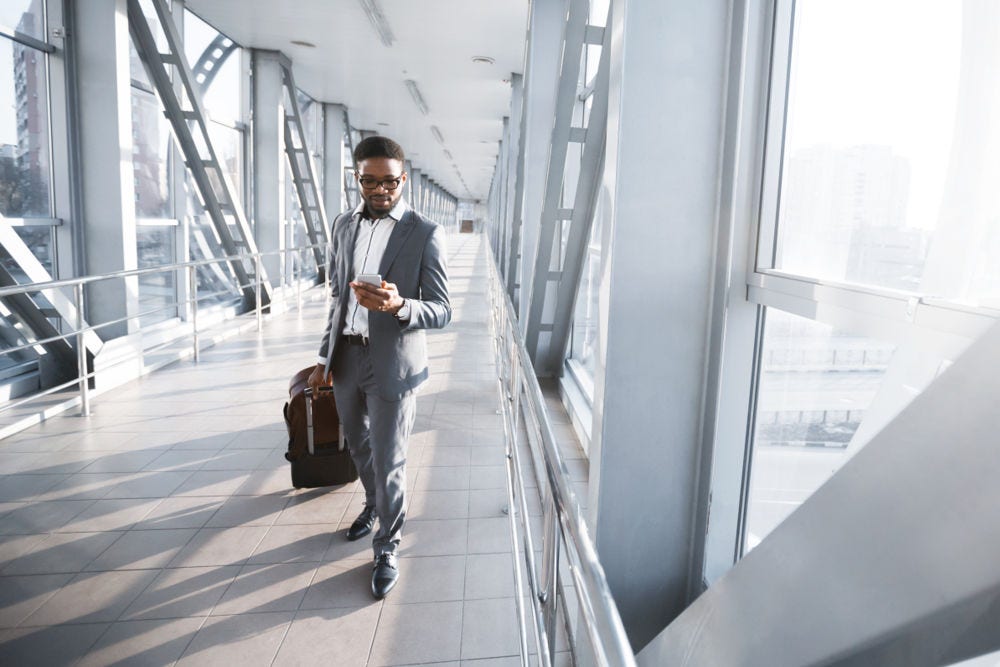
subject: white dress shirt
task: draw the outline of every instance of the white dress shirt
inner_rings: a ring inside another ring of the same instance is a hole
[[[352,218],[353,224],[359,225],[353,251],[353,265],[350,275],[352,281],[357,276],[364,273],[375,274],[379,273],[379,266],[392,230],[408,209],[406,202],[401,198],[387,216],[373,221],[364,217],[365,205],[363,201],[355,210]],[[368,309],[360,305],[352,289],[348,287],[347,313],[342,334],[369,337]],[[408,308],[404,301],[403,309],[396,315],[400,319],[407,320]]]

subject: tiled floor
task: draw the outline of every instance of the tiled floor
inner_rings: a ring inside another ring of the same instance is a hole
[[[91,417],[63,416],[0,442],[0,645],[0,664],[293,665],[516,665],[518,647],[505,499],[504,451],[489,330],[484,236],[461,235],[450,237],[451,292],[456,315],[449,329],[429,334],[432,378],[418,400],[418,417],[408,456],[409,507],[399,585],[385,601],[373,601],[368,590],[371,568],[369,539],[348,543],[344,533],[364,502],[357,483],[341,488],[295,491],[290,485],[281,408],[290,375],[313,362],[324,311],[321,299],[266,323],[264,334],[245,334],[204,352],[200,364],[180,363],[96,399]]]

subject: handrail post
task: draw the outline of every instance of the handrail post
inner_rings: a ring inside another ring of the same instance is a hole
[[[301,291],[302,265],[302,261],[298,252],[294,255],[293,264],[293,279],[295,279],[297,308],[301,317],[302,304]]]
[[[259,253],[254,254],[255,274],[255,279],[256,285],[255,294],[256,328],[257,332],[262,332],[262,300],[261,291],[262,287],[261,272],[261,257]]]
[[[79,388],[81,399],[81,416],[90,416],[89,382],[87,363],[87,354],[84,330],[85,325],[84,308],[84,283],[77,283],[74,287],[77,316],[77,332],[76,336]]]
[[[199,308],[198,303],[198,291],[196,269],[195,265],[190,265],[187,272],[188,276],[188,281],[189,295],[191,306],[191,317],[193,333],[193,356],[195,363],[200,363],[200,346],[198,324],[198,312]]]

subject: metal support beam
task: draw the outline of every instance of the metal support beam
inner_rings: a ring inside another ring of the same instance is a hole
[[[153,36],[139,0],[128,0],[128,19],[133,41],[174,131],[174,135],[197,187],[207,213],[212,221],[224,252],[228,255],[255,253],[257,249],[247,218],[212,143],[201,99],[201,94],[184,54],[183,48],[165,0],[151,0],[166,38],[166,52],[161,52]],[[255,301],[254,284],[242,258],[229,262],[248,306]],[[261,297],[266,305],[270,300],[270,285],[265,275],[257,282],[266,293]],[[171,72],[175,73],[183,88],[183,94],[179,97],[174,90]]]

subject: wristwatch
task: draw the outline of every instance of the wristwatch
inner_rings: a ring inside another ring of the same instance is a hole
[[[404,298],[403,305],[396,311],[395,316],[398,320],[403,321],[409,320],[410,316],[410,304],[408,300]]]

